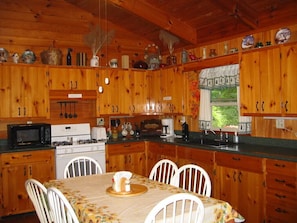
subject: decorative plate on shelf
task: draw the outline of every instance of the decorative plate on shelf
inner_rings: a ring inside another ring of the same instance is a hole
[[[4,48],[0,48],[0,62],[7,62],[9,54],[7,50]]]
[[[278,44],[282,44],[286,42],[290,39],[291,35],[291,33],[290,29],[286,28],[283,28],[281,29],[276,33],[275,38],[275,42]]]
[[[246,49],[250,48],[254,46],[254,37],[252,35],[248,35],[244,37],[242,41],[242,49]]]

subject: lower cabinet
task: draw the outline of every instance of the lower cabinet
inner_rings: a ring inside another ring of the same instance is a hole
[[[1,199],[0,216],[4,216],[34,211],[34,208],[27,194],[25,187],[25,181],[30,178],[34,178],[43,183],[43,182],[48,181],[55,178],[55,155],[54,150],[39,150],[37,151],[18,152],[12,153],[5,153],[1,154],[1,184],[0,182]]]
[[[252,157],[222,152],[216,152],[215,158],[216,160],[216,184],[214,197],[229,202],[232,207],[238,211],[241,215],[245,217],[246,222],[264,222],[265,215],[264,196],[265,189],[263,165],[263,158]]]
[[[132,142],[134,143],[124,142],[126,143],[114,144],[107,144],[106,147],[106,171],[109,172],[124,171],[122,170],[130,171],[137,174],[141,175],[145,175],[146,173],[146,165],[145,146],[145,142]]]
[[[202,149],[192,148],[181,146],[177,146],[177,156],[178,160],[177,163],[179,167],[186,164],[195,164],[200,166],[206,170],[211,179],[212,189],[212,195],[210,196],[213,196],[213,188],[215,188],[215,177],[214,173],[215,173],[214,169],[215,153],[214,151],[204,150]]]
[[[268,223],[295,222],[297,218],[297,164],[294,162],[283,161],[279,160],[267,159],[266,162],[266,181],[267,185],[266,192],[266,209],[267,221]]]
[[[172,144],[163,143],[147,142],[147,175],[145,176],[149,176],[150,172],[155,164],[160,160],[163,159],[168,159],[176,163],[177,162],[176,145]]]

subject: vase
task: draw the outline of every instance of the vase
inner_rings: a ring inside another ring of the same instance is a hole
[[[94,55],[90,61],[90,66],[93,67],[99,67],[99,57],[95,55]]]

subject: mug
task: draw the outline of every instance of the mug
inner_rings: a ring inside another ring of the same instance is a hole
[[[113,68],[117,68],[118,66],[118,60],[116,59],[111,59],[109,62],[109,66]]]

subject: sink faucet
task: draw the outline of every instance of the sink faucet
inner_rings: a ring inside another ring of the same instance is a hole
[[[214,131],[210,129],[209,130],[205,129],[207,130],[204,130],[204,135],[208,135],[209,134],[208,131],[214,134],[215,135],[216,135],[215,131]]]

